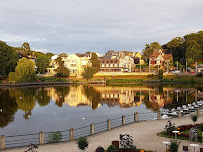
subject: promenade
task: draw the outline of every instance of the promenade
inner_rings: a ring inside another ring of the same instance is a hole
[[[158,152],[165,152],[165,145],[161,142],[165,141],[169,141],[170,139],[162,137],[158,137],[156,134],[164,130],[165,125],[168,120],[171,120],[176,126],[181,125],[187,124],[191,124],[193,123],[190,117],[186,117],[184,118],[178,119],[178,118],[163,120],[157,120],[149,121],[134,123],[118,128],[114,129],[88,137],[90,144],[89,142],[89,147],[86,152],[94,152],[95,150],[98,146],[102,146],[106,149],[111,143],[111,141],[115,140],[119,140],[119,135],[122,134],[128,134],[132,136],[133,136],[134,142],[134,143],[137,147],[137,148],[155,151]],[[79,150],[77,147],[76,141],[72,142],[68,142],[55,144],[40,145],[38,151],[39,152],[79,152]],[[2,151],[5,152],[22,152],[26,150],[26,149],[27,148],[23,147],[21,148],[9,149]],[[188,146],[192,143],[196,143],[197,142],[193,142],[182,140],[181,139],[180,151],[182,151],[182,147],[183,145]],[[203,116],[199,116],[197,123],[199,123],[203,122]],[[203,144],[199,143],[196,144],[200,145],[198,148],[203,148]],[[197,151],[197,147],[196,150]],[[193,148],[192,151],[193,152]]]

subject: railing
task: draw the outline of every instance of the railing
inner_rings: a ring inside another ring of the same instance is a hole
[[[141,121],[155,120],[156,119],[161,120],[161,113],[160,111],[156,113],[155,112],[139,113],[137,112],[133,114],[120,117],[109,120],[106,121],[93,124],[79,128],[74,129],[74,128],[69,129],[71,130],[67,130],[52,132],[42,132],[34,134],[19,135],[11,136],[0,136],[0,149],[2,150],[6,148],[18,147],[25,146],[29,145],[31,143],[36,144],[40,144],[40,145],[44,144],[60,142],[74,141],[76,139],[81,138],[79,137],[89,136],[109,130],[122,126],[129,124],[134,123]],[[185,114],[180,112],[182,111],[180,109],[177,116],[174,116],[180,118],[184,116]],[[197,112],[197,115],[203,115],[203,111],[202,113],[199,108],[194,112]]]

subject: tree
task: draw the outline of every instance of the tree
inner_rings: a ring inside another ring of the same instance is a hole
[[[100,69],[100,62],[96,53],[93,52],[92,55],[91,59],[92,67],[95,71],[96,74]]]
[[[87,80],[93,78],[93,76],[95,73],[95,69],[89,66],[87,66],[86,68],[85,66],[83,73],[82,74],[83,78],[85,78]]]
[[[59,57],[56,59],[56,63],[60,66],[54,71],[58,74],[55,75],[58,77],[69,77],[70,73],[69,69],[65,67],[64,66],[64,60],[63,62],[61,57]]]
[[[46,56],[50,59],[52,59],[50,58],[56,54],[54,54],[49,52],[45,54],[47,55]]]
[[[188,59],[187,60],[187,66],[190,67],[194,62],[195,61],[191,58],[190,58]]]
[[[14,71],[18,60],[17,54],[14,48],[13,48],[9,46],[4,42],[0,41],[0,76],[8,76],[9,73]]]
[[[197,61],[197,60],[202,58],[202,51],[199,44],[198,45],[196,41],[195,43],[192,44],[194,45],[190,45],[186,50],[186,58],[191,58],[196,61]]]
[[[150,44],[146,44],[144,51],[143,49],[142,52],[145,58],[145,62],[148,62],[148,60],[150,56],[153,52],[154,49],[162,49],[161,45],[157,42],[154,42]]]
[[[183,45],[184,39],[180,37],[177,37],[168,42],[166,46],[167,46],[168,52],[168,53],[172,53],[174,60],[178,60],[178,62],[181,58],[185,58],[185,49]]]
[[[49,65],[49,57],[45,56],[47,55],[41,54],[37,56],[36,66],[38,67],[37,71],[40,73],[45,73]]]
[[[18,62],[16,67],[14,75],[13,73],[10,73],[9,78],[10,78],[9,81],[29,81],[27,82],[35,81],[37,80],[35,71],[34,70],[35,65],[33,61],[31,61],[26,58],[19,59],[19,62]],[[12,79],[15,78],[15,80]]]
[[[30,46],[28,42],[24,42],[22,46],[22,49],[30,51]]]

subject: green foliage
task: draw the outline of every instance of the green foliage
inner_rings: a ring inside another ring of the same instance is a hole
[[[61,132],[52,132],[54,133],[50,133],[48,136],[48,143],[57,143],[61,141],[62,137],[63,136]]]
[[[46,68],[48,68],[49,64],[49,57],[45,56],[47,55],[41,54],[37,56],[36,66],[38,67],[37,72],[40,73],[45,73],[46,72]]]
[[[154,77],[156,75],[152,74],[148,74],[148,77]]]
[[[46,53],[46,55],[50,60],[53,55],[54,57],[54,54],[52,53]]]
[[[143,82],[143,79],[107,79],[106,83],[136,83]]]
[[[30,46],[29,43],[25,42],[24,42],[22,46],[23,49],[26,50],[30,50]]]
[[[202,51],[199,44],[196,43],[198,42],[191,44],[188,48],[187,46],[186,53],[186,58],[191,58],[196,61],[200,59],[202,59]]]
[[[163,79],[163,69],[160,69],[159,72],[158,76],[160,80]]]
[[[19,59],[19,63],[18,61],[15,71],[15,73],[11,73],[9,76],[10,79],[8,80],[11,82],[15,81],[22,82],[24,81],[29,82],[36,81],[37,79],[36,74],[34,70],[35,65],[34,62],[29,60],[25,58]]]
[[[200,77],[202,77],[203,75],[202,73],[199,73],[195,76]]]
[[[170,152],[178,152],[179,147],[180,145],[180,141],[178,141],[174,139],[169,141],[172,143],[170,143],[169,148]]]
[[[199,128],[201,131],[202,133],[203,131],[203,124],[202,122],[199,126]]]
[[[15,98],[14,98],[10,96],[9,95],[9,91],[11,90],[3,88],[1,89],[0,90],[0,100],[1,98],[0,104],[1,102],[0,107],[0,109],[3,109],[1,113],[0,111],[0,127],[3,128],[5,127],[10,123],[14,121],[14,116],[18,109],[18,106],[16,102]]]
[[[87,138],[86,137],[82,137],[77,140],[78,147],[81,151],[85,151],[86,149],[87,147],[88,149],[89,142]]]
[[[15,80],[17,80],[14,72],[10,72],[9,75],[9,81],[13,83],[17,81]]]
[[[172,53],[174,60],[180,60],[180,58],[185,58],[185,50],[183,45],[184,39],[180,37],[177,37],[171,40],[171,41],[167,43],[167,49],[169,50],[168,53]]]
[[[59,77],[69,77],[70,76],[70,72],[68,68],[64,67],[64,60],[63,62],[61,57],[59,57],[56,59],[56,63],[57,62],[59,66],[55,71],[57,73],[56,76]]]
[[[154,49],[161,49],[162,47],[161,46],[158,42],[154,42],[150,44],[146,44],[144,51],[143,49],[142,52],[145,58],[145,62],[149,62],[146,60],[148,60],[150,56],[153,52]]]
[[[92,109],[95,110],[97,108],[99,103],[100,103],[101,97],[101,93],[94,88],[95,87],[89,86],[84,86],[84,92],[90,102],[92,102]]]
[[[95,73],[95,69],[89,66],[87,66],[86,68],[85,66],[83,73],[82,74],[83,78],[85,78],[87,80],[93,78],[93,76]]]
[[[38,94],[37,98],[38,104],[41,106],[45,106],[49,104],[51,99],[49,95],[48,97],[48,91],[44,88],[40,88],[38,91],[38,92],[37,96]]]
[[[15,67],[17,63],[18,59],[17,54],[14,48],[13,48],[9,46],[4,42],[0,41],[0,76],[8,76],[11,71],[12,73],[15,69]]]
[[[117,150],[115,146],[114,145],[110,145],[107,149],[107,152],[117,152]]]
[[[187,66],[190,67],[194,62],[195,61],[191,58],[188,58],[187,61]]]
[[[191,118],[194,123],[197,121],[198,117],[197,115],[192,115]]]
[[[100,62],[97,55],[95,55],[97,54],[93,52],[91,55],[92,56],[91,59],[92,67],[95,71],[96,74],[100,69]]]

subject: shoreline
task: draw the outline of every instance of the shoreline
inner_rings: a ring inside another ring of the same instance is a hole
[[[15,87],[38,86],[42,86],[59,85],[91,85],[123,85],[151,85],[149,84],[156,85],[188,85],[202,85],[203,83],[203,82],[193,82],[187,81],[189,82],[179,81],[169,81],[165,82],[158,80],[147,81],[149,80],[141,82],[127,83],[128,82],[124,83],[118,82],[119,83],[113,82],[114,83],[103,81],[97,81],[81,82],[83,81],[73,82],[43,82],[37,83],[39,82],[17,83],[4,83],[0,84],[0,87]]]

